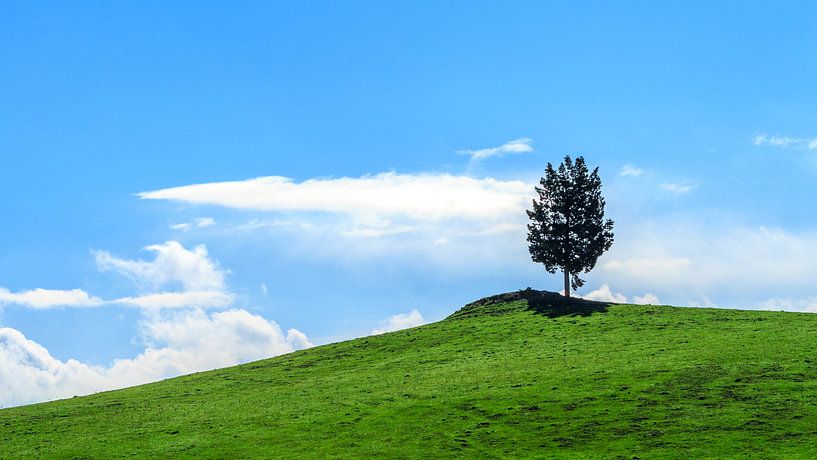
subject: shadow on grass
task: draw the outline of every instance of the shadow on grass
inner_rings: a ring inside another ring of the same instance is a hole
[[[609,303],[587,300],[579,298],[567,298],[561,294],[547,291],[539,291],[528,288],[517,292],[528,302],[528,309],[540,314],[550,317],[573,316],[589,316],[596,312],[603,313],[607,311]]]
[[[577,298],[567,298],[557,292],[541,291],[528,288],[527,289],[506,293],[484,298],[466,306],[461,310],[465,313],[484,307],[501,304],[506,304],[523,300],[527,302],[527,310],[553,318],[564,316],[589,316],[596,312],[603,313],[607,311],[609,303],[593,301]],[[501,309],[494,312],[484,312],[490,314],[502,314]]]

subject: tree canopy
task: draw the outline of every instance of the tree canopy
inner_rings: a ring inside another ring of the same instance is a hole
[[[539,186],[535,187],[538,197],[534,199],[532,209],[527,211],[530,220],[527,239],[532,260],[544,264],[547,271],[554,274],[560,268],[564,273],[564,283],[565,295],[569,297],[571,288],[578,289],[585,283],[578,275],[594,269],[597,260],[613,243],[613,220],[603,218],[605,201],[601,193],[601,180],[598,174],[598,167],[589,172],[583,157],[579,155],[573,163],[571,156],[566,156],[556,170],[549,162]]]

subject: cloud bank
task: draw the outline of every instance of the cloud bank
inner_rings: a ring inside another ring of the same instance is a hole
[[[231,310],[209,314],[198,309],[148,319],[142,322],[142,340],[148,345],[144,351],[133,359],[118,359],[108,366],[93,366],[71,359],[64,361],[54,358],[47,349],[27,338],[19,331],[9,328],[0,328],[0,407],[17,405],[63,398],[146,383],[180,375],[238,364],[282,354],[312,346],[304,333],[292,328],[285,335],[276,323],[243,310]]]
[[[689,222],[642,223],[637,227],[622,228],[619,232],[616,244],[599,262],[593,276],[615,286],[630,288],[636,287],[656,294],[666,301],[668,297],[677,305],[712,304],[746,307],[757,305],[772,295],[781,298],[810,298],[814,296],[814,280],[817,276],[817,267],[813,262],[817,257],[817,234],[810,232],[791,232],[776,228],[735,226],[729,227],[707,224],[705,218]],[[804,312],[806,303],[789,301],[782,304]],[[728,304],[724,304],[724,299],[730,299]]]
[[[58,307],[96,307],[106,305],[122,305],[140,308],[145,314],[139,324],[144,351],[134,358],[116,360],[108,366],[93,366],[71,359],[64,361],[54,358],[48,350],[12,328],[0,328],[0,406],[16,405],[67,397],[140,384],[189,373],[233,365],[278,355],[313,346],[307,336],[297,329],[289,329],[285,334],[275,322],[237,308],[209,313],[204,308],[227,308],[233,305],[235,296],[227,289],[224,270],[209,255],[205,246],[201,245],[189,250],[175,240],[145,247],[156,256],[149,261],[118,258],[105,251],[94,252],[100,271],[113,271],[132,281],[137,288],[149,290],[136,295],[105,301],[79,289],[67,290],[36,289],[15,293],[0,287],[0,304],[15,304],[28,308],[41,309]]]

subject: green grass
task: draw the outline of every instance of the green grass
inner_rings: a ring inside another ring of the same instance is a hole
[[[817,315],[789,313],[622,305],[576,304],[581,314],[572,315],[569,306],[553,304],[547,296],[527,302],[518,295],[495,298],[465,308],[446,320],[418,328],[324,346],[250,364],[177,378],[139,387],[0,411],[0,458],[35,456],[97,458],[121,456],[156,457],[424,457],[596,457],[613,458],[788,457],[817,458]]]

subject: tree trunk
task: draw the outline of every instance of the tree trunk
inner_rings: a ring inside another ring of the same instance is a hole
[[[567,269],[563,269],[564,275],[564,288],[565,296],[570,299],[570,288],[571,290],[570,281],[570,274]]]

